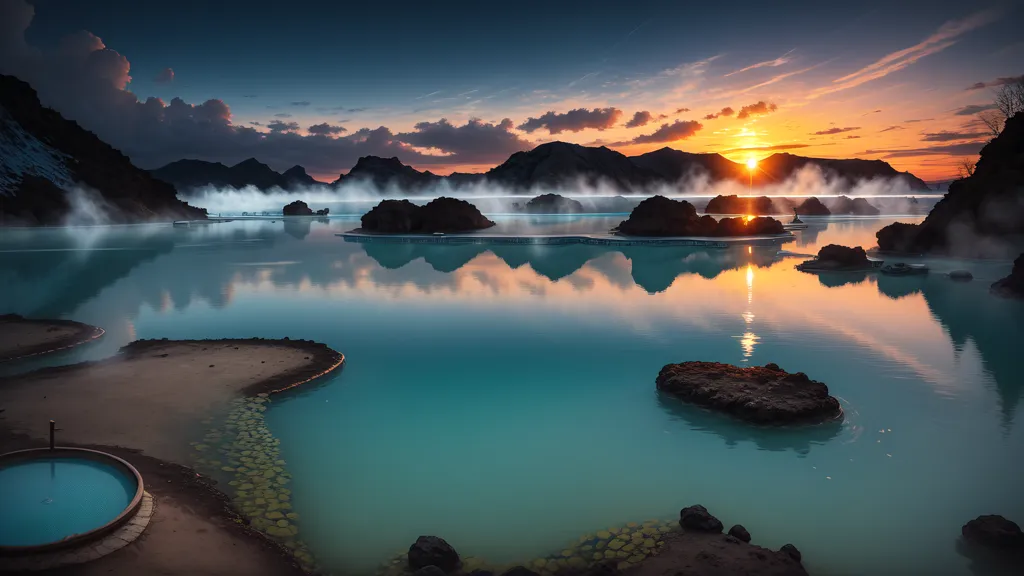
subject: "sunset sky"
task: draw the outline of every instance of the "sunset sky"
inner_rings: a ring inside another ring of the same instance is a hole
[[[680,2],[391,2],[387,3],[222,1],[161,4],[123,0],[0,0],[0,72],[17,75],[37,87],[42,100],[118,147],[147,169],[184,157],[235,163],[252,155],[281,171],[297,163],[326,181],[349,169],[361,155],[397,156],[406,163],[439,173],[486,170],[516,152],[552,140],[608,146],[630,156],[667,146],[690,152],[720,152],[737,162],[783,150],[806,156],[881,159],[930,181],[953,177],[958,157],[975,155],[987,138],[972,113],[990,104],[998,83],[1024,74],[1024,2],[785,2],[684,3]]]

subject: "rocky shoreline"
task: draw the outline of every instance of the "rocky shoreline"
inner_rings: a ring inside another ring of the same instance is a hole
[[[105,331],[101,328],[69,320],[55,319],[28,319],[16,314],[0,315],[0,363],[59,351],[80,345],[102,337]]]

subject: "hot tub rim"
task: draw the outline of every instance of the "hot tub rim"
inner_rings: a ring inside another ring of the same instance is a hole
[[[36,448],[20,450],[0,454],[0,467],[14,462],[66,457],[83,459],[105,463],[121,470],[136,480],[136,491],[130,502],[115,518],[103,525],[88,531],[66,537],[62,540],[36,545],[20,546],[0,545],[0,556],[42,553],[67,549],[98,540],[114,531],[130,521],[141,505],[144,493],[144,484],[142,476],[134,466],[118,456],[97,450],[73,447],[56,447],[52,448]]]

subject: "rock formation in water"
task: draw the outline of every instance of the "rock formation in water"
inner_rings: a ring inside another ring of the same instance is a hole
[[[843,413],[837,399],[829,395],[827,385],[812,380],[802,373],[789,374],[773,363],[762,367],[749,367],[743,368],[716,362],[685,362],[663,366],[656,380],[657,389],[688,402],[722,412],[755,424],[777,425],[819,423],[837,418]]]
[[[785,233],[782,223],[772,218],[759,217],[748,221],[744,218],[724,218],[718,221],[707,215],[698,217],[696,210],[689,202],[669,199],[662,196],[655,196],[644,200],[632,211],[629,217],[618,226],[617,234],[633,236],[698,236],[703,237],[716,236],[720,237],[781,234]]]
[[[871,204],[864,198],[850,198],[846,196],[840,196],[831,201],[829,209],[832,215],[856,215],[867,216],[880,214],[880,210]]]
[[[555,214],[574,214],[584,212],[584,207],[579,201],[556,194],[548,193],[533,198],[527,202],[523,209],[525,212],[532,213]]]
[[[310,216],[314,214],[313,210],[309,208],[307,204],[301,200],[297,200],[285,205],[282,212],[284,216]]]
[[[832,214],[831,210],[816,197],[811,197],[806,199],[796,206],[795,210],[798,215],[825,216]]]
[[[443,539],[435,536],[420,536],[408,550],[408,564],[410,569],[419,570],[429,566],[434,566],[448,574],[457,571],[461,565],[460,557],[453,547]]]
[[[820,248],[816,258],[797,265],[797,269],[810,272],[827,271],[849,271],[870,270],[873,266],[866,253],[862,247],[848,247],[840,245],[831,244]]]
[[[310,177],[302,166],[296,165],[281,174],[275,171],[267,165],[254,158],[250,158],[229,167],[222,163],[191,159],[179,160],[150,171],[153,176],[171,184],[179,191],[186,192],[196,188],[211,186],[220,188],[229,187],[238,189],[252,187],[265,191],[275,188],[287,190],[321,183]]]
[[[771,198],[765,196],[755,197],[741,197],[734,195],[725,196],[719,195],[711,200],[705,210],[705,214],[728,214],[751,215],[769,215],[777,213],[776,209]]]
[[[921,224],[894,224],[879,230],[876,235],[880,249],[887,251],[946,254],[965,257],[1005,257],[1024,234],[1024,112],[1020,112],[1007,120],[1002,132],[982,149],[973,174],[950,184],[948,192],[934,207]]]
[[[445,197],[439,197],[421,207],[407,200],[384,200],[361,217],[361,230],[366,232],[398,234],[409,233],[416,234],[468,232],[492,227],[494,223],[483,216],[475,206],[463,200]]]
[[[76,208],[86,208],[90,216],[106,222],[127,222],[206,218],[205,211],[178,200],[174,188],[133,165],[127,157],[72,121],[67,120],[54,110],[42,106],[34,90],[26,83],[12,76],[0,75],[0,221],[29,225],[59,224],[76,214]]]
[[[999,280],[992,284],[991,291],[996,294],[1007,297],[1024,298],[1024,254],[1020,254],[1014,262],[1011,274],[1006,277]]]
[[[1024,551],[1024,533],[1016,523],[998,515],[982,515],[966,523],[962,528],[962,534],[965,540],[969,543],[996,550],[1015,551]]]

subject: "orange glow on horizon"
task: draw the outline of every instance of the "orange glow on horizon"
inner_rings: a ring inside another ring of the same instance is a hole
[[[753,158],[749,158],[746,162],[746,167],[751,171],[755,170],[757,166],[757,160]]]

